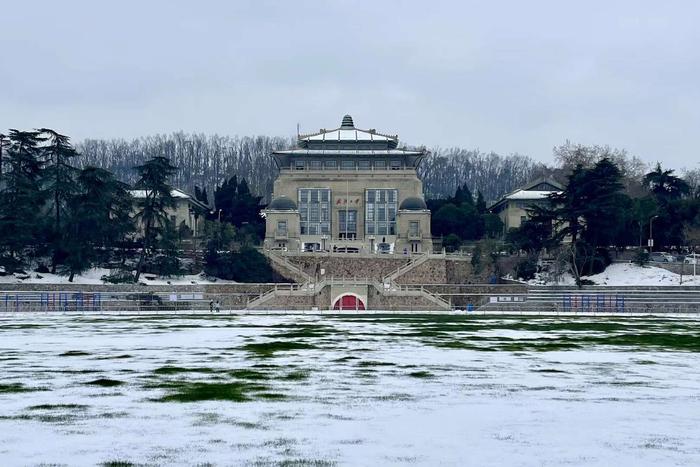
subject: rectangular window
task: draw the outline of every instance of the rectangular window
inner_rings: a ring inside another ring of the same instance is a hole
[[[287,232],[287,221],[285,220],[279,220],[277,223],[277,230],[278,234],[286,234]]]
[[[357,210],[342,210],[338,211],[339,215],[339,237],[347,239],[355,239],[357,234]]]
[[[418,221],[410,221],[409,224],[409,235],[414,238],[418,236],[420,231],[420,222]]]
[[[337,162],[334,160],[325,160],[324,163],[324,168],[327,170],[336,170],[337,168]]]
[[[341,161],[341,169],[344,170],[354,170],[355,168],[355,161],[349,160],[345,160]]]
[[[385,170],[386,168],[386,161],[384,160],[375,160],[374,162],[374,166],[375,170]]]
[[[377,235],[395,235],[396,225],[397,201],[398,198],[396,189],[368,189],[365,193],[366,204],[365,207],[365,226],[366,234]]]
[[[402,164],[400,160],[391,160],[390,164],[391,170],[397,170],[401,169]]]
[[[300,218],[301,223],[300,227],[302,235],[313,235],[328,234],[330,231],[330,197],[331,199],[330,189],[326,188],[306,188],[298,190],[298,195]]]
[[[322,168],[322,161],[318,160],[314,160],[310,161],[310,169],[315,170],[321,170]]]
[[[303,160],[296,160],[294,164],[295,170],[304,170],[305,166],[305,164]]]
[[[370,161],[368,160],[361,160],[358,162],[358,166],[359,170],[370,170]]]

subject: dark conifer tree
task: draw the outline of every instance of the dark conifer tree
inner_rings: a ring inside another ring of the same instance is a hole
[[[144,195],[137,200],[137,207],[136,217],[143,227],[143,246],[137,267],[135,281],[139,279],[146,256],[151,253],[151,249],[154,245],[159,230],[165,226],[167,221],[167,209],[174,206],[174,199],[171,192],[172,188],[168,183],[169,179],[177,172],[177,168],[171,164],[169,159],[164,157],[156,157],[135,168],[139,176],[139,178],[135,185],[136,189],[143,190]]]
[[[51,272],[55,274],[57,263],[66,255],[62,245],[65,237],[62,222],[69,199],[73,196],[77,189],[75,179],[77,175],[77,169],[71,165],[71,160],[79,155],[70,142],[70,138],[50,129],[43,128],[39,130],[46,138],[48,143],[43,149],[45,160],[45,168],[42,176],[43,188],[51,202],[51,211],[53,215],[53,221],[52,226],[49,230],[49,239],[52,246],[52,253]]]
[[[41,230],[41,210],[44,205],[44,194],[41,187],[41,174],[43,167],[41,156],[41,145],[44,140],[38,131],[20,131],[12,129],[9,133],[9,147],[5,150],[4,157],[6,172],[3,176],[3,183],[0,187],[0,247],[9,255],[11,260],[21,260],[18,256],[25,249],[31,246],[36,246],[39,240],[38,234]]]
[[[73,276],[89,268],[99,257],[99,252],[109,252],[129,234],[133,232],[134,227],[131,217],[132,201],[127,185],[116,180],[110,172],[94,167],[85,167],[77,177],[77,193],[69,202],[68,218],[66,224],[66,249],[65,272],[70,275],[69,281],[73,281]]]
[[[477,193],[477,197],[476,204],[475,206],[478,213],[478,214],[483,215],[487,213],[487,208],[486,203],[482,194],[481,190],[480,189]]]
[[[4,134],[0,133],[0,188],[2,188],[2,183],[4,168],[5,152],[5,148],[9,146],[10,142],[8,136]]]

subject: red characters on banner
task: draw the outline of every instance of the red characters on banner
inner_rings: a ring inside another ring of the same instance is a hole
[[[336,205],[352,205],[359,206],[360,204],[360,198],[351,199],[343,198],[337,198],[336,201]]]

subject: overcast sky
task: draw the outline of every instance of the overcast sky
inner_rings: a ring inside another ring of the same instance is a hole
[[[296,1],[52,1],[3,1],[0,35],[0,129],[49,126],[80,140],[84,138],[130,137],[182,130],[233,135],[294,135],[299,122],[303,133],[338,126],[344,113],[351,113],[357,126],[396,134],[409,145],[459,146],[503,153],[516,152],[551,162],[552,147],[566,141],[622,147],[648,161],[661,161],[675,167],[700,167],[700,3],[693,1],[550,1],[416,1],[312,2]]]

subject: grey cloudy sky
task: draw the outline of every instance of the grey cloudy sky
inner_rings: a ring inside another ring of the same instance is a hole
[[[397,134],[407,143],[441,147],[459,146],[503,153],[517,152],[551,162],[551,147],[569,141],[623,147],[647,161],[659,160],[675,167],[698,167],[700,123],[700,3],[693,1],[461,1],[197,1],[4,1],[0,41],[0,129],[50,126],[79,139],[90,137],[131,137],[179,130],[236,135],[294,135],[297,122],[307,131],[338,126],[343,113],[352,113],[357,126]]]

